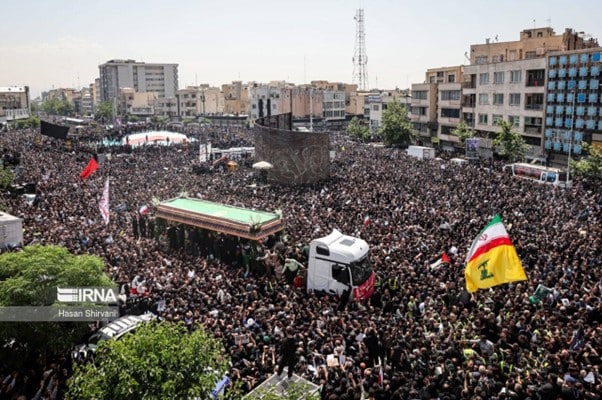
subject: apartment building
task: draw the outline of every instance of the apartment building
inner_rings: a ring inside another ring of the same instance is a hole
[[[176,94],[177,104],[177,115],[181,117],[195,117],[199,115],[220,115],[224,113],[225,103],[224,96],[220,88],[212,87],[207,84],[202,84],[198,86],[190,86],[184,89],[178,90]]]
[[[462,91],[464,103],[462,110],[462,117],[474,131],[476,136],[483,138],[479,146],[486,149],[491,149],[494,136],[499,130],[499,121],[507,121],[511,123],[514,129],[522,135],[527,144],[531,146],[530,155],[540,157],[542,144],[544,99],[545,93],[545,58],[534,58],[515,61],[472,65],[466,66],[464,70],[465,79]]]
[[[546,56],[552,52],[564,50],[597,47],[597,41],[567,28],[562,35],[556,35],[551,27],[525,29],[520,35],[520,40],[508,42],[493,42],[488,39],[485,44],[471,45],[471,65],[465,67],[462,88],[462,117],[481,139],[480,148],[487,150],[492,148],[492,139],[499,130],[498,123],[503,120],[510,122],[515,130],[520,133],[529,146],[527,153],[528,158],[545,158],[543,137],[545,112],[544,108],[546,92]]]
[[[456,137],[449,134],[461,120],[461,98],[460,93],[464,70],[462,66],[451,66],[428,69],[425,74],[425,79],[424,83],[412,85],[410,117],[414,133],[418,141],[424,144],[441,144],[443,148],[447,148],[451,150],[458,141]]]
[[[254,84],[249,89],[249,110],[248,114],[251,119],[255,119],[267,116],[291,112],[290,97],[290,93],[292,86],[288,88],[284,82],[273,82],[269,84]]]
[[[323,117],[325,121],[344,120],[346,114],[345,110],[346,106],[345,97],[345,92],[342,90],[322,90],[323,104],[322,106],[323,110]]]
[[[120,91],[117,110],[119,114],[135,115],[139,117],[149,117],[155,115],[155,103],[157,99],[157,94],[153,92],[146,92],[140,93],[131,88],[122,88]]]
[[[173,117],[178,117],[178,100],[175,96],[173,97],[169,97],[157,98],[154,104],[155,110],[155,116],[158,116],[171,119]]]
[[[520,34],[519,40],[515,41],[498,42],[496,37],[493,41],[491,38],[486,39],[485,44],[473,44],[470,48],[470,63],[480,65],[486,64],[531,59],[545,57],[548,53],[556,51],[565,51],[579,49],[599,47],[596,39],[589,37],[581,32],[577,32],[572,29],[567,28],[562,34],[557,35],[551,27],[542,27],[544,28],[525,29]]]
[[[382,124],[382,116],[384,111],[387,110],[389,104],[394,101],[399,103],[408,110],[408,116],[410,116],[410,101],[411,97],[409,88],[405,90],[397,89],[392,90],[384,90],[377,93],[371,93],[364,98],[366,103],[364,116],[369,122],[370,129],[374,133],[378,131]]]
[[[246,114],[248,107],[248,85],[243,85],[241,81],[234,81],[230,84],[222,84],[221,89],[224,100],[224,114],[242,115]]]
[[[309,119],[311,113],[311,117],[317,120],[322,117],[324,112],[323,103],[325,98],[322,91],[314,88],[310,85],[302,85],[289,89],[292,97],[291,101],[293,114],[293,118],[298,119]]]
[[[602,48],[586,49],[552,53],[548,55],[545,61],[547,66],[544,132],[544,148],[548,153],[548,161],[553,164],[566,165],[569,155],[581,155],[584,142],[602,146],[602,86],[600,78],[602,66],[601,58]]]
[[[99,87],[101,101],[113,101],[119,94],[119,88],[132,88],[137,92],[151,92],[156,93],[158,98],[165,97],[174,97],[178,88],[178,64],[166,64],[138,62],[131,60],[110,60],[103,64],[99,65],[100,78],[100,89]]]
[[[13,120],[29,118],[30,114],[30,109],[29,86],[10,86],[8,87],[0,87],[0,123],[5,123]]]

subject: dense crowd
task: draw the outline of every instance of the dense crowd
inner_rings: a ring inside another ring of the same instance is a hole
[[[502,173],[500,166],[459,165],[437,160],[422,161],[406,156],[401,150],[354,143],[334,134],[331,145],[336,152],[329,181],[301,186],[260,185],[252,169],[242,167],[234,172],[195,174],[192,167],[198,162],[197,149],[173,146],[113,147],[111,156],[92,177],[82,182],[79,175],[91,155],[82,147],[70,152],[48,139],[36,147],[33,132],[12,132],[1,135],[0,144],[6,151],[20,153],[19,183],[36,182],[37,200],[32,205],[20,198],[2,197],[8,212],[23,218],[25,244],[56,244],[66,246],[75,254],[97,254],[105,260],[108,274],[123,287],[145,293],[163,318],[192,325],[200,323],[223,342],[232,360],[231,376],[247,393],[277,371],[287,327],[292,327],[296,344],[293,372],[321,386],[322,399],[601,399],[602,311],[602,189],[577,185],[565,189],[513,178]],[[160,229],[152,214],[153,199],[168,199],[182,195],[255,209],[282,212],[286,228],[283,236],[260,243],[241,242],[217,234],[205,249],[174,245],[152,231]],[[378,277],[375,294],[362,302],[306,293],[283,268],[287,259],[307,266],[307,243],[334,230],[364,238],[370,245],[370,262]],[[502,215],[529,279],[468,295],[464,283],[464,260],[470,243],[496,212]],[[0,399],[60,398],[69,368],[67,359],[43,360],[29,372],[0,369]],[[111,176],[111,222],[105,227],[97,206],[106,176]],[[250,131],[222,132],[223,146],[253,144]],[[433,269],[428,266],[444,252],[450,255],[451,265]],[[532,301],[539,284],[551,289],[541,301]],[[152,211],[141,217],[137,211],[146,204]],[[235,241],[233,246],[215,244]]]

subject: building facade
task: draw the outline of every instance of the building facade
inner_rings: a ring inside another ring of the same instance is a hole
[[[546,85],[544,147],[548,154],[548,160],[551,164],[566,165],[569,155],[581,155],[584,141],[595,145],[602,145],[602,97],[601,74],[602,64],[601,60],[602,48],[580,50],[568,51],[549,54],[546,60],[547,69],[546,80]]]
[[[5,123],[13,120],[29,118],[31,113],[30,98],[28,86],[10,86],[8,87],[0,87],[0,123]]]
[[[111,60],[103,64],[99,65],[99,72],[100,86],[99,88],[101,101],[112,101],[119,96],[119,88],[132,88],[137,92],[151,92],[156,93],[158,98],[165,97],[174,97],[178,88],[178,64],[166,64],[137,62],[134,60]]]
[[[438,141],[432,142],[433,138],[437,138],[437,132],[438,128],[437,119],[437,100],[438,96],[436,83],[422,83],[420,84],[412,84],[411,99],[411,112],[410,117],[413,131],[416,137],[424,143],[429,144]]]
[[[515,131],[519,132],[530,147],[528,154],[534,157],[542,157],[542,144],[545,86],[545,57],[514,61],[484,64],[478,64],[466,66],[464,71],[465,83],[462,90],[464,104],[462,108],[462,116],[468,126],[474,130],[475,136],[481,137],[480,146],[486,151],[492,147],[492,140],[499,130],[499,122],[506,121],[510,123]]]

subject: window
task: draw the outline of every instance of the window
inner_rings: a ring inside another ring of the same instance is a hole
[[[337,281],[345,284],[349,284],[350,283],[349,274],[348,268],[345,266],[336,264],[332,264],[332,277]]]
[[[486,93],[482,93],[480,94],[479,95],[479,104],[481,105],[485,105],[489,104],[488,101],[488,94]]]
[[[512,106],[519,106],[520,104],[521,98],[521,94],[519,93],[510,93],[509,96],[509,105]]]
[[[536,51],[529,51],[525,52],[525,59],[532,59],[536,58]]]
[[[448,74],[448,83],[454,83],[455,81],[455,76],[454,74],[450,74],[449,76]]]
[[[456,100],[460,100],[460,96],[461,94],[460,90],[445,90],[441,92],[441,100],[443,101]]]
[[[479,114],[478,116],[479,120],[479,124],[487,124],[488,122],[488,115],[486,114]]]
[[[459,118],[460,116],[460,110],[458,109],[446,108],[442,108],[441,111],[441,117],[446,118]]]
[[[439,79],[439,77],[444,77],[444,72],[442,71],[438,71],[436,75]]]
[[[520,70],[512,70],[514,71],[510,71],[510,82],[513,83],[517,83],[521,82],[522,76],[522,71]]]
[[[479,56],[475,58],[475,63],[480,65],[487,64],[488,60],[487,56]]]
[[[520,117],[518,116],[509,116],[509,122],[514,128],[518,128],[520,124]]]
[[[380,105],[376,104],[372,106],[372,110],[375,111],[379,111],[379,106]]]
[[[504,94],[502,93],[495,93],[493,96],[493,104],[496,105],[503,105],[504,101]]]
[[[502,71],[498,72],[494,72],[494,84],[500,84],[504,83],[504,72]]]
[[[489,84],[489,73],[480,73],[479,76],[479,83],[480,85],[484,85]]]
[[[422,100],[426,100],[427,98],[427,91],[412,91],[412,98],[415,99]]]
[[[492,117],[492,121],[493,125],[497,125],[504,120],[502,115],[495,115],[495,113]]]

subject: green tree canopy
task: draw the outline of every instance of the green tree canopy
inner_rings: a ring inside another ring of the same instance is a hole
[[[0,189],[5,189],[9,187],[13,182],[14,178],[14,175],[13,171],[3,166],[0,166]]]
[[[57,115],[66,116],[70,115],[73,111],[73,107],[71,103],[65,99],[54,98],[44,101],[41,106],[42,110],[48,114],[53,115]]]
[[[587,156],[578,161],[572,160],[571,163],[571,167],[577,177],[579,176],[593,183],[602,183],[602,146],[591,146],[585,143],[583,147]]]
[[[99,120],[108,121],[109,121],[114,117],[113,112],[113,104],[110,102],[107,101],[100,103],[97,108],[95,114],[95,118]]]
[[[74,256],[63,247],[34,245],[25,247],[21,252],[11,252],[0,255],[0,306],[48,306],[53,304],[56,299],[56,286],[112,286],[111,280],[105,275],[102,261],[99,257],[90,255]],[[11,360],[17,362],[25,362],[42,349],[50,354],[55,354],[67,350],[88,331],[87,323],[27,322],[1,322],[0,327],[0,345],[15,340],[11,350],[13,352]]]
[[[471,138],[474,137],[474,132],[469,128],[464,120],[461,120],[460,122],[455,129],[451,130],[453,135],[458,137],[461,145],[464,147],[467,138]]]
[[[404,147],[410,145],[413,140],[413,134],[409,117],[408,116],[407,111],[397,100],[387,104],[387,109],[382,112],[382,123],[379,132],[382,137],[383,137],[385,145],[394,146],[400,146]]]
[[[135,398],[151,400],[209,398],[212,390],[228,369],[228,360],[221,342],[212,337],[199,325],[190,333],[185,325],[168,322],[159,322],[153,321],[138,328],[133,333],[127,334],[118,340],[102,341],[97,349],[94,364],[77,365],[73,375],[68,382],[67,399],[130,399]]]
[[[520,134],[512,129],[512,125],[506,121],[499,121],[500,130],[496,136],[493,143],[497,148],[499,153],[511,162],[515,162],[523,158],[527,148],[528,147],[525,141]]]
[[[36,128],[40,126],[40,119],[36,116],[32,116],[26,119],[17,120],[15,123],[17,129],[34,128]]]
[[[370,132],[369,128],[362,123],[357,117],[353,117],[349,123],[347,127],[346,132],[351,136],[356,138],[361,141],[367,141],[370,137]]]

